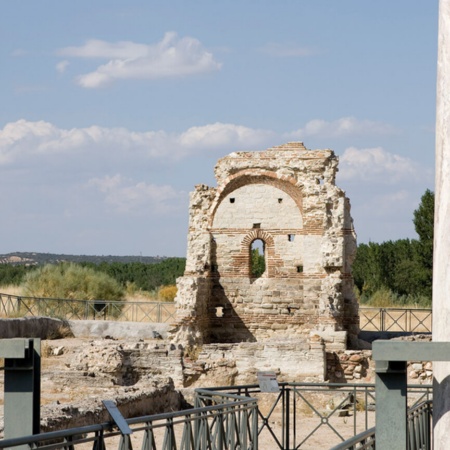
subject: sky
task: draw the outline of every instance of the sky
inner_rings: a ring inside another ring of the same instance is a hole
[[[337,183],[350,199],[358,244],[416,237],[412,215],[426,189],[434,190],[435,104],[438,0],[380,0],[376,2],[353,0],[209,1],[104,0],[50,1],[1,1],[0,6],[0,194],[1,202],[0,253],[27,251],[70,254],[109,255],[186,256],[189,194],[198,183],[216,186],[213,170],[218,159],[232,152],[262,150],[291,141],[303,141],[307,149],[333,149],[340,159]]]

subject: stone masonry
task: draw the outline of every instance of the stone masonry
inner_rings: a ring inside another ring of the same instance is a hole
[[[356,250],[356,239],[350,212],[350,204],[343,191],[334,184],[339,161],[332,150],[309,150],[300,142],[292,142],[260,152],[235,152],[219,160],[215,168],[217,188],[197,185],[190,198],[190,215],[186,269],[184,276],[177,280],[177,321],[173,332],[174,340],[190,345],[217,343],[262,342],[274,339],[308,339],[319,336],[327,343],[327,336],[338,335],[344,349],[347,342],[356,342],[359,329],[358,306],[353,293],[351,266]],[[265,271],[258,279],[252,275],[251,249],[254,241],[259,241],[264,255]]]

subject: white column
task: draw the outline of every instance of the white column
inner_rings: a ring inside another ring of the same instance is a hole
[[[438,63],[436,113],[436,162],[435,195],[434,250],[433,263],[433,341],[450,341],[450,0],[439,0]],[[434,363],[434,409],[433,413],[434,431],[434,450],[440,450],[449,449],[450,411],[450,363]]]

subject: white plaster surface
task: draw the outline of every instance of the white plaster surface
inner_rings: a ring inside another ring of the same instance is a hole
[[[439,5],[438,67],[437,86],[436,119],[436,168],[434,246],[433,285],[433,341],[450,341],[450,238],[450,89],[450,0],[440,0]],[[448,431],[450,427],[450,363],[439,362],[434,365],[434,386],[435,386],[433,411],[434,433],[434,450],[440,450],[449,449]]]
[[[241,228],[248,229],[252,228],[254,223],[260,223],[261,227],[267,229],[290,228],[302,228],[302,217],[298,208],[293,199],[283,191],[273,186],[262,184],[251,184],[237,189],[227,196],[220,204],[215,216],[213,226],[216,228]],[[234,201],[232,204],[230,200]]]

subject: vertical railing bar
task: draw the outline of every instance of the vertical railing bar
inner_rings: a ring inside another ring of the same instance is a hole
[[[287,395],[286,402],[287,409],[286,414],[286,450],[290,450],[290,390],[288,387],[286,390],[286,397]]]
[[[296,448],[297,437],[296,430],[296,400],[297,396],[295,390],[295,386],[293,389],[293,448]]]
[[[353,393],[353,431],[354,435],[356,434],[357,428],[357,421],[356,423],[357,415],[357,387],[355,386],[352,387]]]

